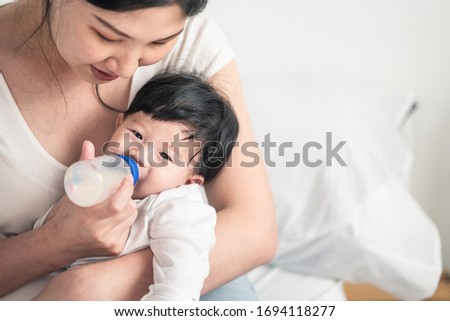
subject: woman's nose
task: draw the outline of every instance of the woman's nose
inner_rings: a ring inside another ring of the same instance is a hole
[[[119,55],[112,56],[106,60],[106,64],[109,70],[110,70],[120,77],[123,78],[131,78],[139,65],[140,55],[132,51],[125,51]]]

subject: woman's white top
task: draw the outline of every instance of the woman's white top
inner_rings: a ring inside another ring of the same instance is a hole
[[[48,210],[64,193],[63,178],[67,167],[56,160],[43,148],[35,137],[22,116],[8,87],[7,81],[0,72],[0,240],[32,229],[34,222]],[[223,35],[214,22],[201,15],[196,17],[188,19],[184,30],[170,54],[164,59],[155,65],[139,68],[133,77],[130,101],[142,85],[158,72],[169,69],[173,70],[194,71],[208,77],[212,76],[233,59],[233,54]],[[18,299],[29,299],[29,297],[14,296]]]

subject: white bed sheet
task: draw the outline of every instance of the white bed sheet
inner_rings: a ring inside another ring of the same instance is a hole
[[[371,283],[402,299],[421,299],[431,295],[435,290],[441,271],[440,243],[437,228],[407,191],[412,155],[401,129],[415,103],[414,95],[383,85],[371,82],[337,79],[286,77],[271,76],[243,80],[247,103],[259,143],[268,135],[279,146],[284,142],[291,142],[293,147],[282,152],[274,146],[267,154],[274,166],[268,165],[268,170],[276,206],[280,242],[277,256],[271,264],[249,274],[260,297],[267,300],[276,299],[291,300],[304,299],[343,298],[342,281]],[[347,141],[338,153],[348,166],[341,166],[334,160],[331,166],[308,167],[303,164],[293,167],[285,165],[309,142],[319,142],[324,148],[320,150],[310,149],[309,160],[326,160],[326,132],[331,133],[333,148],[341,141]]]

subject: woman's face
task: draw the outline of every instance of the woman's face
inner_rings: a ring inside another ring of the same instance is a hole
[[[53,39],[59,53],[72,70],[78,74],[86,81],[92,83],[106,83],[119,77],[124,78],[130,78],[134,73],[137,67],[156,63],[165,57],[173,47],[185,24],[186,18],[181,8],[175,4],[168,6],[143,9],[125,12],[115,12],[102,9],[90,4],[83,0],[53,0],[50,15],[50,26]]]

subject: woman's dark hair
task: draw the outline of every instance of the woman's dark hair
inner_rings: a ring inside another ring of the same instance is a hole
[[[155,7],[168,6],[175,3],[181,7],[186,16],[193,16],[203,11],[207,4],[208,0],[85,0],[89,3],[103,9],[122,12]],[[51,4],[51,0],[42,0],[42,20],[36,29],[29,38],[29,39],[41,29],[47,18],[50,11]]]
[[[207,3],[207,0],[87,0],[87,2],[104,9],[114,11],[127,11],[147,8],[152,7],[156,7],[167,6],[173,4],[179,5],[182,9],[186,16],[193,16],[201,12],[205,7]]]
[[[207,4],[208,0],[85,0],[89,3],[103,9],[122,12],[155,7],[168,6],[175,3],[181,7],[186,16],[193,16],[203,11]],[[24,44],[36,34],[41,29],[48,17],[51,5],[51,0],[43,0],[41,9],[42,11],[42,19],[37,27],[26,40]]]
[[[196,173],[204,177],[205,182],[211,181],[218,173],[225,164],[231,153],[238,135],[239,127],[235,113],[229,103],[209,84],[200,77],[191,73],[173,72],[165,72],[155,76],[139,90],[124,117],[141,111],[159,121],[180,122],[189,128],[190,134],[184,140],[194,140],[194,143],[200,143],[201,150],[195,155],[200,154],[200,161],[195,163]],[[191,163],[193,157],[188,161]]]

